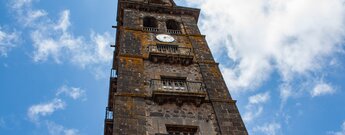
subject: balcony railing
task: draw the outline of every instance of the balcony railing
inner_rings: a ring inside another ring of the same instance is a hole
[[[150,60],[154,62],[155,63],[162,62],[166,63],[175,64],[189,65],[193,63],[193,54],[191,48],[184,47],[180,47],[177,45],[169,45],[160,44],[156,45],[151,45],[148,47],[149,55]]]
[[[111,69],[110,78],[112,79],[117,78],[117,73],[115,69]]]
[[[149,52],[152,53],[170,54],[177,55],[185,55],[189,56],[193,54],[192,53],[191,48],[181,47],[176,46],[178,45],[150,45],[149,48]]]
[[[182,34],[181,30],[175,30],[167,29],[167,32],[171,34]]]
[[[113,110],[112,112],[111,108],[107,107],[106,109],[105,120],[113,120]]]
[[[109,89],[108,102],[108,106],[112,106],[114,98],[113,95],[117,90],[117,73],[115,69],[111,69],[110,76]]]
[[[202,82],[193,82],[181,80],[174,80],[164,79],[162,80],[151,80],[151,87],[154,92],[163,92],[182,93],[205,93],[205,89]]]
[[[112,135],[113,133],[113,110],[112,112],[111,108],[107,107],[106,110],[105,120],[104,131],[104,135]]]
[[[158,28],[150,27],[143,27],[143,31],[154,32],[159,32],[159,29]]]

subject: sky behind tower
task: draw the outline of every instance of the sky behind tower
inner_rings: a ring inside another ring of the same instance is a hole
[[[290,0],[286,1],[278,0],[175,0],[178,5],[200,8],[202,12],[199,22],[200,31],[206,35],[210,47],[216,60],[220,65],[225,80],[233,98],[237,100],[237,104],[250,134],[255,135],[345,135],[345,80],[344,70],[345,0]],[[30,135],[94,135],[103,134],[103,127],[105,108],[107,103],[109,80],[113,49],[109,46],[115,42],[115,31],[110,27],[116,24],[116,15],[117,1],[113,0],[98,1],[94,0],[70,1],[66,0],[54,1],[32,0],[2,0],[0,4],[0,87],[2,94],[0,94],[0,134],[9,135],[25,134]]]

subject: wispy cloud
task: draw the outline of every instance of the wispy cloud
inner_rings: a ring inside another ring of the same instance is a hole
[[[264,92],[266,93],[262,93],[249,97],[249,103],[252,104],[258,104],[267,102],[270,98],[269,92]]]
[[[12,48],[16,47],[19,41],[19,33],[15,31],[9,32],[11,31],[5,31],[0,25],[0,56],[2,56],[6,57],[8,54],[8,50],[9,52]]]
[[[107,72],[99,72],[100,69],[103,69],[100,71],[107,71],[106,68],[110,65],[112,58],[112,50],[109,46],[113,38],[108,32],[102,34],[91,31],[90,37],[76,36],[69,30],[72,25],[70,18],[71,14],[69,10],[65,10],[61,11],[60,15],[58,20],[50,19],[54,17],[48,16],[48,12],[42,9],[35,9],[33,6],[33,1],[29,0],[17,0],[13,2],[11,7],[16,14],[17,19],[20,23],[25,24],[24,28],[27,28],[30,32],[30,36],[33,43],[34,50],[32,55],[32,59],[36,62],[45,62],[49,60],[53,60],[55,62],[60,64],[62,63],[69,62],[75,65],[84,69],[88,69],[95,74],[96,77],[99,78],[104,77]]]
[[[330,135],[345,135],[345,121],[344,121],[341,126],[341,130],[336,132],[335,131],[331,131],[327,133]]]
[[[86,94],[85,90],[81,89],[81,88],[64,85],[62,85],[57,91],[53,100],[50,101],[45,103],[36,104],[29,107],[27,114],[30,120],[33,122],[39,123],[39,117],[43,116],[47,116],[53,114],[55,111],[65,109],[65,108],[67,104],[64,100],[65,98],[60,95],[64,95],[71,98],[75,100],[79,99],[86,100]]]
[[[49,135],[79,135],[79,130],[75,129],[70,129],[51,121],[47,121],[46,124],[47,127],[49,132]]]
[[[62,94],[66,95],[75,100],[79,99],[86,100],[86,97],[85,90],[81,89],[82,88],[71,87],[64,85],[63,86],[59,88],[57,93],[55,94],[58,96]]]
[[[67,105],[66,100],[67,97],[75,100],[79,99],[84,100],[86,100],[86,95],[85,90],[84,90],[80,88],[67,86],[68,85],[64,85],[59,88],[55,94],[55,96],[51,101],[43,103],[33,105],[28,108],[27,115],[30,121],[38,125],[45,122],[45,124],[48,130],[50,135],[78,135],[79,131],[76,129],[72,129],[66,128],[62,125],[57,124],[53,121],[48,120],[42,118],[48,116],[53,115],[56,111],[65,109]]]
[[[21,25],[22,24],[26,27],[38,27],[41,23],[37,21],[39,20],[41,21],[44,20],[47,22],[51,21],[44,17],[46,17],[48,14],[45,10],[35,9],[32,8],[32,5],[33,1],[31,0],[14,0],[9,3],[9,7],[11,8],[15,15],[15,17]],[[40,20],[42,18],[44,18],[45,19]]]
[[[32,0],[14,0],[16,1],[12,1],[11,6],[11,7],[15,9],[19,9],[23,7],[24,6],[28,5],[31,6]]]
[[[44,103],[33,105],[30,108],[29,106],[28,112],[27,114],[31,121],[34,122],[38,122],[40,116],[45,116],[50,115],[56,111],[59,110],[64,109],[66,105],[66,103],[60,99],[55,99],[49,102],[45,103]]]
[[[311,92],[312,93],[310,93],[312,97],[315,97],[324,95],[331,94],[335,93],[335,92],[334,88],[330,85],[322,82],[322,83],[317,84]]]
[[[107,63],[111,61],[112,53],[110,48],[106,49],[109,45],[112,38],[109,33],[99,34],[95,34],[93,31],[90,36],[91,41],[86,41],[84,37],[76,37],[71,33],[68,30],[71,24],[69,21],[70,14],[71,13],[67,10],[61,12],[59,21],[53,25],[47,24],[42,27],[44,28],[37,29],[31,33],[31,37],[34,43],[35,51],[33,57],[34,61],[39,62],[43,62],[51,58],[57,63],[61,63],[63,61],[69,61],[76,65],[84,68],[88,66],[94,66],[98,64]]]
[[[257,126],[254,128],[254,132],[261,132],[267,135],[280,135],[281,133],[280,134],[281,125],[279,123],[273,122],[271,123],[267,123],[261,126]]]
[[[230,90],[234,93],[243,92],[249,90],[253,90],[261,86],[265,82],[270,79],[273,72],[280,73],[280,79],[284,85],[299,85],[292,83],[298,78],[304,78],[298,81],[305,80],[311,80],[322,75],[322,71],[329,66],[329,61],[342,51],[345,32],[345,6],[342,0],[310,0],[291,0],[287,1],[267,0],[256,0],[252,1],[234,0],[219,0],[215,1],[203,0],[185,0],[193,6],[201,7],[203,15],[200,22],[201,30],[207,35],[207,39],[216,57],[220,59],[229,59],[234,65],[232,66],[222,65],[222,69]],[[287,89],[282,89],[283,92],[287,93]],[[219,55],[224,53],[228,56]]]
[[[249,102],[246,106],[246,111],[243,116],[243,120],[247,123],[249,123],[253,120],[258,117],[262,114],[264,108],[263,105],[265,103],[270,99],[270,95],[269,92],[264,92],[266,93],[260,93],[249,97]]]

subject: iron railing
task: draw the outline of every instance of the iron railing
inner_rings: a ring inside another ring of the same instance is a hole
[[[143,29],[143,31],[154,32],[159,32],[159,29],[158,28],[150,27],[143,27],[142,31]]]
[[[106,107],[105,121],[106,120],[113,120],[113,111],[108,107]]]
[[[107,107],[106,110],[105,120],[104,131],[104,135],[112,135],[113,133],[113,110],[112,112],[111,108]]]
[[[112,79],[117,78],[117,74],[115,69],[111,69],[110,78]]]
[[[180,47],[176,45],[150,45],[149,48],[149,52],[152,53],[170,54],[179,55],[192,55],[192,53],[191,48],[184,47]]]
[[[151,80],[151,87],[153,91],[157,91],[174,92],[191,93],[204,93],[205,91],[205,87],[204,89],[203,83],[199,82],[194,82],[182,80],[165,79],[159,80],[153,79],[155,80]]]
[[[182,34],[181,30],[175,30],[167,29],[167,32],[171,34]]]

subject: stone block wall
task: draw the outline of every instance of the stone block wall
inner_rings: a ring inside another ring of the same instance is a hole
[[[220,126],[220,133],[224,135],[246,135],[248,134],[237,107],[228,90],[224,80],[217,63],[216,64],[214,60],[210,50],[204,37],[190,37],[194,51],[196,60],[199,62],[200,69],[209,97],[209,99],[212,104],[215,114],[217,118],[217,121]]]
[[[114,111],[114,120],[113,135],[146,135],[147,129],[146,123],[147,123],[146,117],[146,113],[145,108],[146,110],[145,100],[142,98],[131,97],[121,96],[116,96],[115,98]]]
[[[186,103],[180,107],[173,103],[168,103],[163,105],[159,105],[151,101],[147,101],[148,106],[147,108],[148,116],[147,121],[148,135],[154,135],[157,133],[167,134],[166,125],[183,125],[194,126],[198,127],[198,134],[203,135],[217,135],[217,122],[212,107],[209,103],[205,103],[198,107],[191,103]]]
[[[147,93],[143,87],[144,79],[143,75],[144,71],[144,63],[142,58],[123,57],[119,57],[119,61],[117,72],[118,76],[117,85],[117,94],[135,94],[144,95]]]

